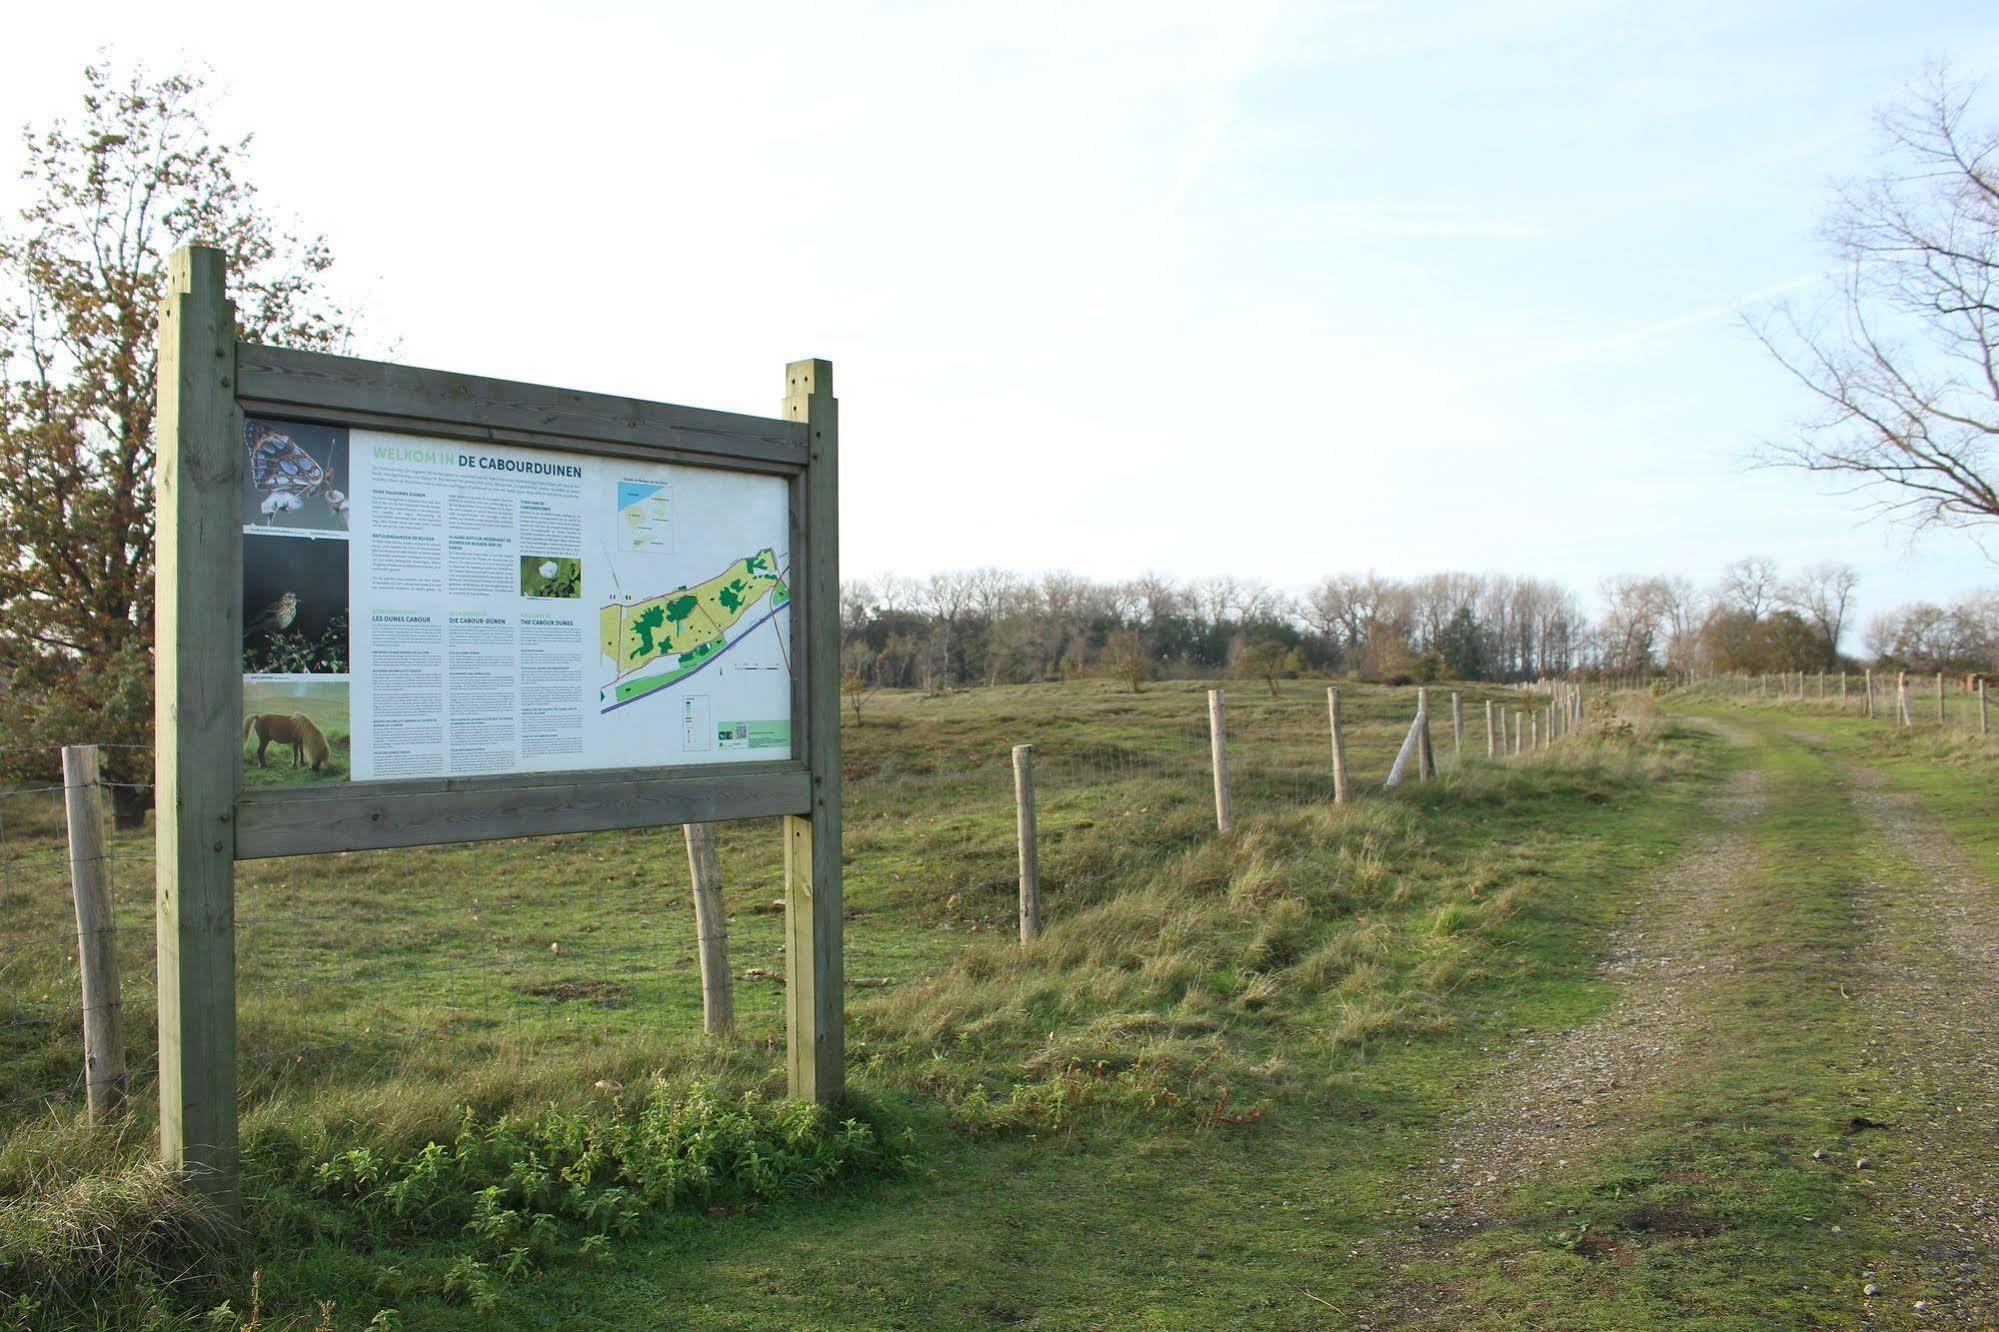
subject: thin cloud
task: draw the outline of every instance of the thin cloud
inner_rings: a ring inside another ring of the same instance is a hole
[[[1199,183],[1219,155],[1235,114],[1238,92],[1255,71],[1266,37],[1286,8],[1288,0],[1275,0],[1247,25],[1231,59],[1223,59],[1215,77],[1209,82],[1186,159],[1176,180],[1157,211],[1162,215],[1177,211]]]
[[[1473,378],[1474,382],[1488,382],[1516,377],[1530,372],[1587,360],[1632,346],[1669,333],[1737,315],[1748,307],[1816,283],[1821,275],[1813,274],[1792,279],[1748,294],[1730,303],[1705,308],[1622,331],[1617,333],[1564,346],[1544,354],[1501,366]]]

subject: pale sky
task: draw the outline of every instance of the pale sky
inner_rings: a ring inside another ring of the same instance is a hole
[[[1585,594],[1614,572],[1683,573],[1707,582],[1734,556],[1849,560],[1863,572],[1864,611],[1999,583],[1999,568],[1961,534],[1909,539],[1808,479],[1744,467],[1757,441],[1782,434],[1808,405],[1742,329],[1741,314],[1780,296],[1810,303],[1829,260],[1817,232],[1834,185],[1875,161],[1873,115],[1940,57],[1964,73],[1999,72],[1999,10],[1987,3],[1551,0],[1126,4],[138,5],[36,6],[0,45],[0,126],[72,111],[83,65],[103,46],[122,62],[209,66],[224,128],[257,133],[252,173],[270,203],[331,241],[341,294],[364,311],[364,352],[436,367],[775,415],[787,359],[832,358],[842,405],[844,574],[991,565],[1096,575],[1237,573],[1295,586],[1337,570],[1493,570],[1561,578]],[[0,206],[22,199],[7,169]]]

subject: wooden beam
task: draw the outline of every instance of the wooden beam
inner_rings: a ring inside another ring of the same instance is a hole
[[[794,623],[802,632],[793,653],[805,673],[805,715],[802,755],[809,769],[809,812],[785,818],[787,1071],[791,1095],[824,1103],[838,1101],[844,1092],[842,831],[838,523],[838,411],[831,362],[815,359],[788,364],[783,419],[804,424],[808,450],[802,500],[806,542],[802,577],[791,584],[804,603],[794,610]]]
[[[418,782],[375,782],[289,791],[273,788],[244,793],[236,802],[235,855],[244,859],[711,822],[802,813],[811,807],[811,778],[803,765],[788,762],[757,771],[729,771],[734,765],[706,765],[694,770],[654,769]]]
[[[156,505],[156,831],[158,1047],[161,1157],[229,1215],[239,1211],[234,930],[234,806],[240,779],[242,679],[241,419],[236,406],[235,313],[225,293],[225,257],[217,248],[187,246],[172,253],[159,325]]]
[[[634,455],[658,461],[664,450],[684,461],[769,464],[794,470],[807,462],[806,432],[792,419],[772,419],[289,349],[242,344],[239,352],[240,400],[251,414],[335,419],[353,425],[531,446],[575,447],[580,441],[633,447]]]

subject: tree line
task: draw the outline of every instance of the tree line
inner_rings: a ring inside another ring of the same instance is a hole
[[[849,581],[842,586],[843,663],[852,687],[956,688],[1101,675],[1138,687],[1147,678],[1228,674],[1268,680],[1313,672],[1395,684],[1453,679],[1509,682],[1569,674],[1777,672],[1877,666],[1924,671],[1999,670],[1999,591],[1970,595],[1947,607],[1913,603],[1878,615],[1866,627],[1864,656],[1845,652],[1859,577],[1849,565],[1822,561],[1788,576],[1769,558],[1751,557],[1732,562],[1708,585],[1680,576],[1620,576],[1604,580],[1594,618],[1570,588],[1544,579],[1453,571],[1403,581],[1371,573],[1330,575],[1298,591],[1225,575],[1179,580],[1151,574],[1128,580],[1095,580],[1064,571],[1033,576],[992,568]]]

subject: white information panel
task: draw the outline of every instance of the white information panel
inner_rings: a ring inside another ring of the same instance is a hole
[[[792,756],[787,483],[780,477],[252,418],[246,422],[244,642],[246,786],[521,773],[762,760]]]

